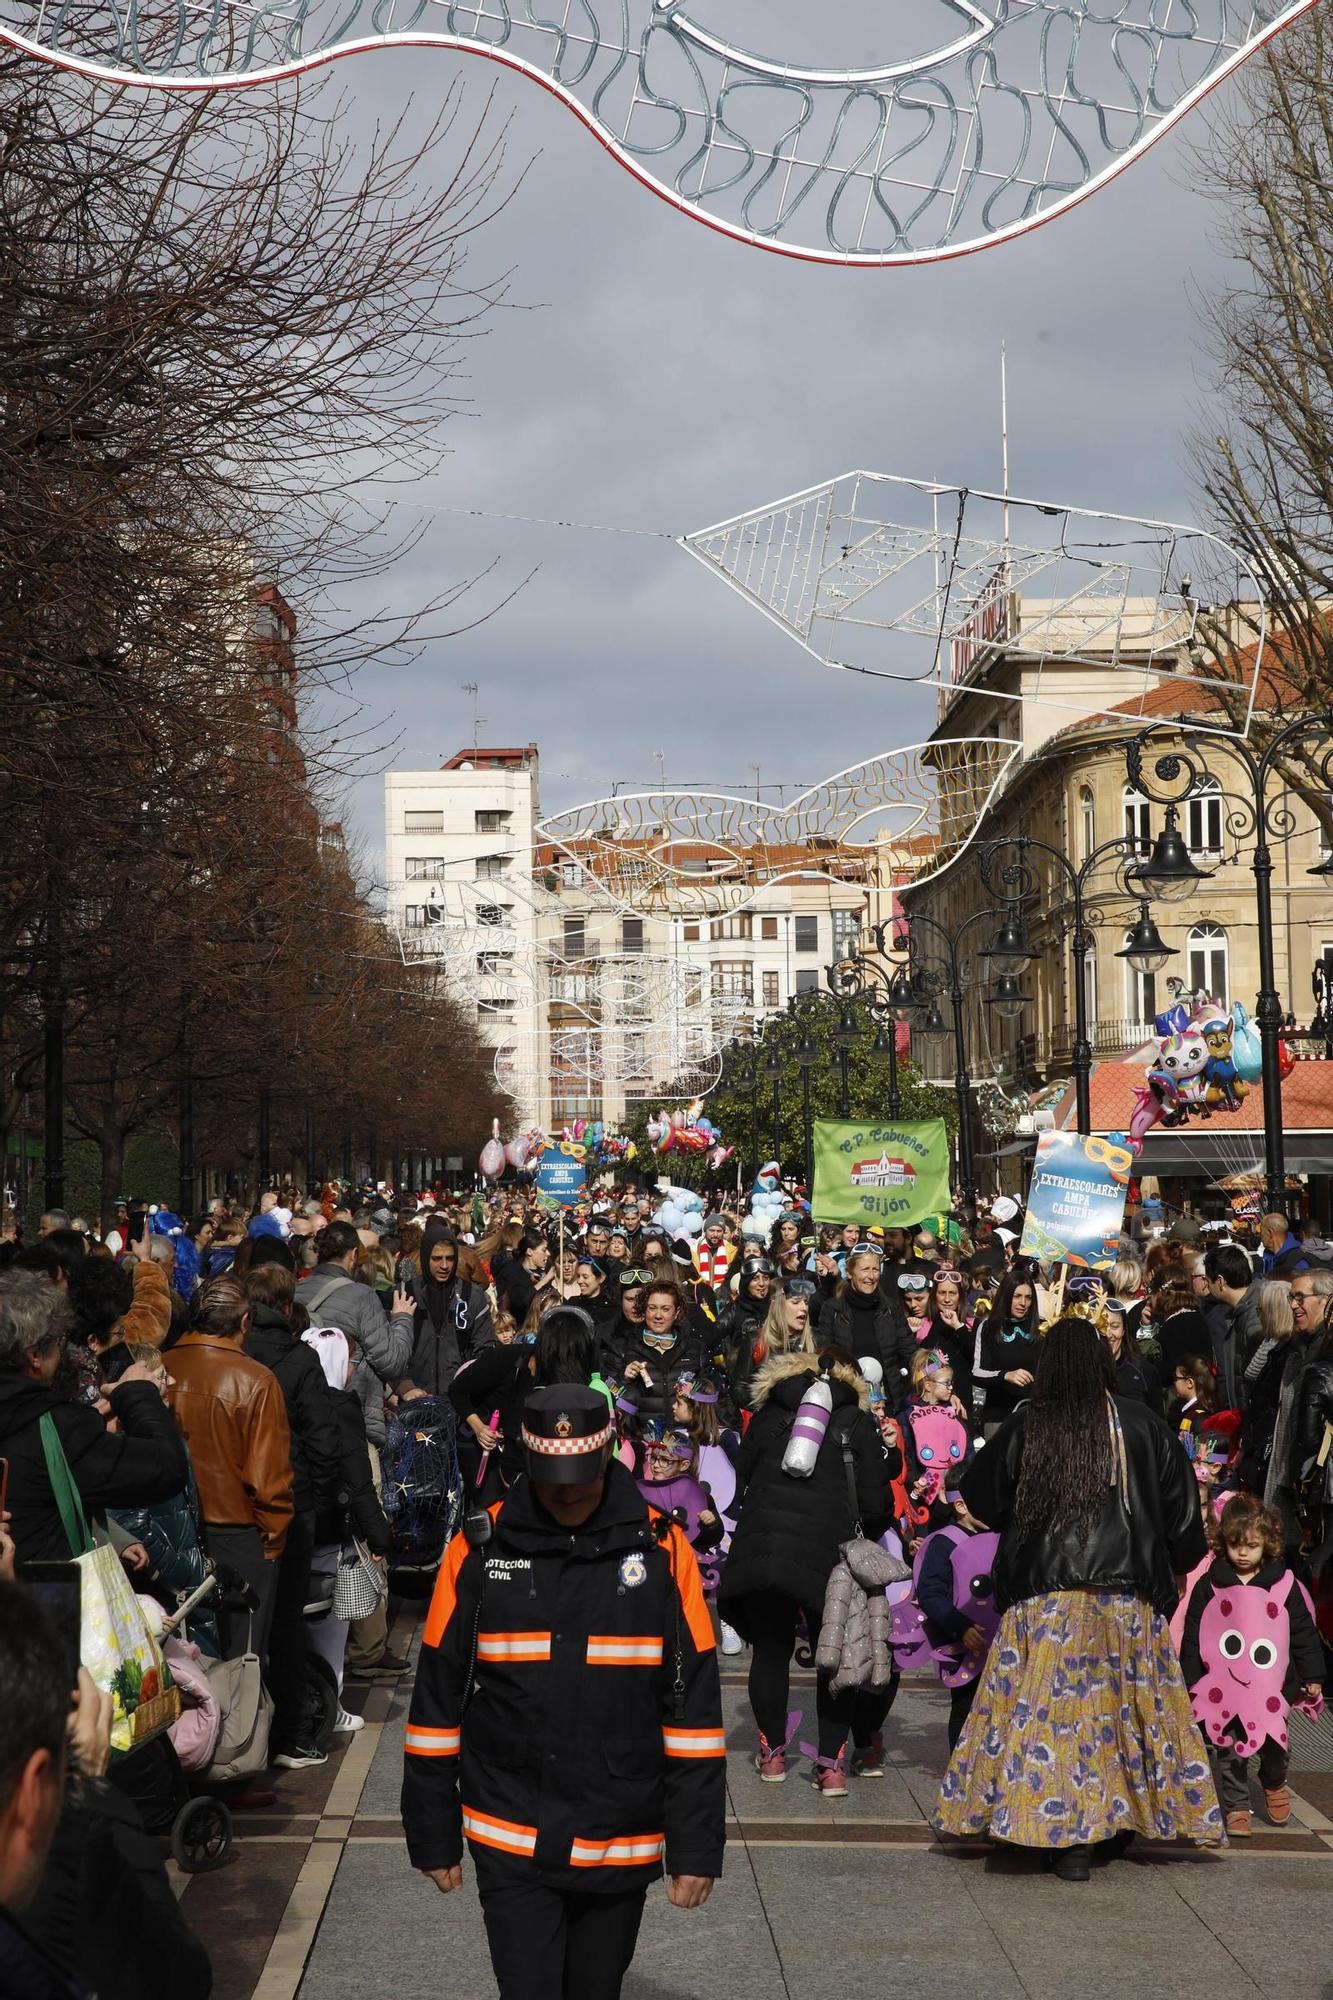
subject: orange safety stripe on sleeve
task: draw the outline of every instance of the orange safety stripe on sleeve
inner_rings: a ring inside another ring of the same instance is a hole
[[[462,1816],[464,1833],[469,1840],[507,1853],[531,1856],[535,1851],[538,1829],[507,1821],[463,1805]]]
[[[697,1651],[704,1653],[716,1650],[716,1641],[705,1599],[696,1557],[681,1526],[674,1524],[671,1531],[672,1565],[686,1620]]]
[[[428,1726],[409,1722],[405,1730],[405,1748],[408,1753],[420,1756],[433,1757],[458,1756],[461,1746],[461,1732],[459,1727],[448,1728]]]
[[[669,1723],[663,1726],[663,1742],[667,1757],[686,1758],[707,1758],[726,1757],[726,1741],[722,1729],[692,1729]]]
[[[477,1634],[477,1657],[479,1662],[502,1663],[549,1662],[551,1651],[551,1636],[550,1632],[494,1632],[482,1631]]]
[[[592,1634],[587,1641],[586,1661],[589,1666],[660,1666],[663,1656],[663,1642],[660,1635],[636,1637]]]
[[[456,1609],[458,1576],[471,1548],[462,1531],[454,1535],[447,1547],[437,1577],[423,1633],[423,1645],[438,1648]],[[503,1501],[495,1503],[487,1510],[493,1520],[502,1505]]]
[[[574,1867],[629,1866],[649,1865],[661,1861],[664,1851],[664,1835],[659,1833],[616,1837],[605,1841],[573,1840],[569,1864]]]

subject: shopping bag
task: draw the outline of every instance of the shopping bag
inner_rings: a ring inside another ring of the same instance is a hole
[[[221,1721],[209,1771],[210,1782],[223,1783],[259,1776],[269,1768],[268,1750],[274,1703],[264,1685],[259,1657],[248,1650],[242,1657],[225,1660],[205,1660],[201,1662],[217,1700]]]
[[[48,1475],[72,1557],[80,1569],[80,1660],[100,1690],[112,1698],[111,1749],[120,1755],[141,1746],[179,1720],[182,1698],[114,1548],[92,1534],[52,1416],[48,1412],[40,1421],[39,1429]]]

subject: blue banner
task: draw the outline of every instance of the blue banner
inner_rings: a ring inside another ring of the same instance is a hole
[[[556,1206],[565,1207],[577,1204],[584,1196],[586,1189],[586,1159],[571,1157],[549,1146],[542,1154],[536,1168],[535,1181],[538,1193]]]
[[[1085,1137],[1071,1132],[1044,1133],[1039,1139],[1018,1254],[1081,1268],[1106,1269],[1115,1261],[1134,1156],[1128,1147],[1115,1145],[1097,1135]]]

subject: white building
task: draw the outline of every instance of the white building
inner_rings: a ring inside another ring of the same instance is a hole
[[[461,1003],[474,1005],[482,1037],[498,1050],[497,1075],[512,1086],[524,1122],[542,1122],[546,1111],[529,1080],[542,1066],[521,1059],[512,1068],[506,1057],[539,1049],[545,1033],[534,970],[538,959],[538,917],[531,870],[534,827],[539,811],[539,759],[535,743],[520,747],[476,747],[458,752],[438,771],[388,771],[385,782],[386,918],[408,957],[439,956],[454,979]]]

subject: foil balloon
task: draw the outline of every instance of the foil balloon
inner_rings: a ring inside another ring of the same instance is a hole
[[[492,1181],[498,1179],[503,1172],[506,1162],[505,1149],[500,1140],[500,1129],[499,1118],[494,1118],[492,1125],[492,1135],[481,1149],[478,1163],[481,1172],[486,1179]]]

